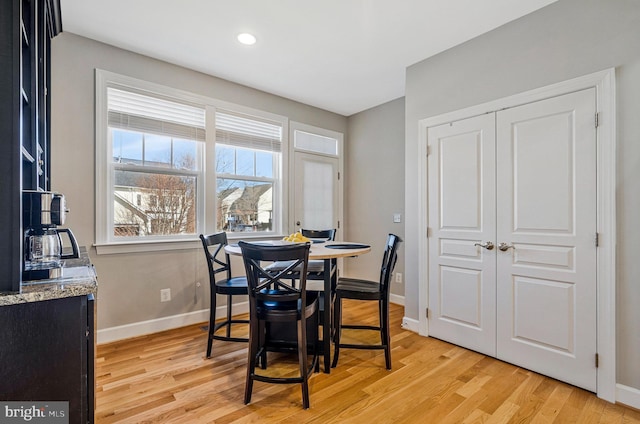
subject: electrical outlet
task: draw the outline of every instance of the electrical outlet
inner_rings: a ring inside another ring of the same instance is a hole
[[[395,282],[398,283],[402,283],[402,273],[399,273],[399,272],[395,274]]]
[[[163,302],[167,302],[171,300],[171,289],[169,288],[165,288],[167,289],[161,289],[160,294],[160,301]]]

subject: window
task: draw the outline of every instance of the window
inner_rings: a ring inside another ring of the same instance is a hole
[[[113,198],[111,214],[112,219],[110,235],[115,239],[146,238],[173,236],[193,236],[198,232],[197,210],[201,207],[196,188],[203,183],[202,165],[202,145],[205,139],[204,125],[205,121],[205,109],[154,96],[112,87],[107,87],[108,131],[111,150],[109,191]]]
[[[274,232],[274,207],[277,203],[277,179],[281,162],[282,126],[276,123],[228,112],[218,111],[216,115],[216,184],[217,216],[216,229],[232,232]]]
[[[283,195],[288,190],[282,179],[286,153],[288,120],[284,117],[235,105],[101,70],[96,70],[96,245],[98,253],[193,248],[199,234],[223,230],[242,237],[281,235],[287,204]]]

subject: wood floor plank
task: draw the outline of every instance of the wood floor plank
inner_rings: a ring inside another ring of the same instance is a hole
[[[277,385],[255,382],[251,405],[243,404],[247,354],[247,343],[214,342],[212,359],[205,358],[207,335],[205,323],[98,346],[97,351],[96,419],[99,424],[163,423],[168,424],[229,423],[284,423],[289,424],[362,423],[366,424],[391,423],[576,423],[584,424],[609,423],[640,424],[640,413],[632,409],[608,403],[583,390],[436,339],[422,337],[400,327],[404,312],[401,306],[392,305],[390,314],[392,325],[391,337],[393,370],[385,370],[383,351],[341,350],[339,364],[330,374],[316,373],[310,377],[310,409],[302,410],[300,385]],[[363,305],[346,301],[344,305],[345,320],[362,319],[372,324],[378,322],[374,304]],[[353,336],[361,340],[375,341],[376,337],[373,332],[370,336]],[[277,372],[287,372],[285,367]]]

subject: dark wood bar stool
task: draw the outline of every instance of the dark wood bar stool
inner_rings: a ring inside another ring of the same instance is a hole
[[[349,278],[339,278],[335,289],[334,312],[334,356],[332,367],[336,367],[339,356],[340,348],[367,349],[384,349],[386,368],[390,370],[392,366],[391,361],[389,325],[389,285],[392,273],[397,260],[397,248],[401,240],[397,235],[389,234],[387,240],[382,262],[379,282]],[[377,301],[379,312],[379,326],[351,324],[342,324],[342,299],[352,299],[364,301]],[[367,330],[380,332],[380,344],[353,344],[341,343],[341,332],[343,328],[348,329]]]
[[[263,245],[239,241],[242,253],[249,286],[250,324],[249,348],[245,392],[245,404],[250,403],[254,380],[278,384],[301,383],[303,406],[306,410],[309,406],[309,396],[308,377],[318,365],[318,302],[316,293],[306,291],[307,272],[310,243],[287,245]],[[297,352],[300,375],[292,377],[277,377],[256,373],[257,364],[261,362],[262,367],[266,368],[267,351],[281,351],[286,345],[286,341],[278,339],[270,329],[271,325],[288,324],[296,329],[294,348]],[[279,271],[267,270],[261,263],[285,261],[290,265]],[[291,282],[294,272],[299,283],[296,288]],[[315,330],[311,338],[307,336],[308,327]],[[308,362],[308,350],[313,352],[312,361]]]
[[[210,359],[212,352],[212,343],[214,339],[219,340],[237,342],[248,342],[248,337],[231,337],[232,324],[249,324],[248,320],[233,319],[232,307],[233,296],[248,295],[248,286],[246,276],[232,277],[229,255],[223,250],[227,243],[227,237],[224,231],[210,235],[200,235],[209,271],[210,289],[210,314],[206,357]],[[226,319],[219,323],[215,322],[217,299],[217,294],[227,296],[227,310]],[[215,334],[219,329],[225,327],[226,331],[224,335]]]

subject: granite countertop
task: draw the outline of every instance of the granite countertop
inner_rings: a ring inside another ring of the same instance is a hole
[[[80,254],[80,258],[64,260],[62,264],[62,275],[57,278],[29,281],[22,281],[20,292],[0,292],[0,307],[9,305],[49,300],[70,297],[97,294],[97,279],[95,269],[91,263],[87,253],[83,249]]]

